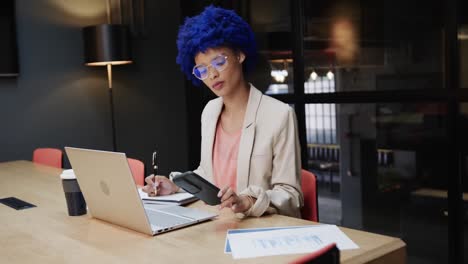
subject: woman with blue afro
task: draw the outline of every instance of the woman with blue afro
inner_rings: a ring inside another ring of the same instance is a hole
[[[229,208],[235,213],[239,213],[245,216],[258,216],[275,213],[296,217],[300,217],[300,209],[303,204],[303,195],[301,191],[301,177],[300,148],[298,138],[296,117],[293,109],[288,105],[263,94],[245,79],[245,74],[253,69],[256,58],[256,46],[253,33],[249,25],[233,11],[208,5],[199,15],[186,19],[179,31],[177,41],[178,55],[176,60],[187,77],[197,86],[203,82],[218,98],[208,102],[203,111],[201,119],[202,137],[200,166],[194,172],[221,188],[218,196],[222,199],[218,209]],[[178,187],[164,176],[151,176],[146,179],[148,184],[147,191],[151,193],[151,186],[157,186],[159,196],[178,191]]]

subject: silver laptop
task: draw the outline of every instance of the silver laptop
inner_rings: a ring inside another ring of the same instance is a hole
[[[66,152],[88,206],[89,211],[93,217],[121,226],[147,234],[154,235],[211,219],[217,216],[216,214],[191,208],[187,208],[176,205],[144,205],[140,197],[125,154],[121,153],[104,151],[65,147]]]

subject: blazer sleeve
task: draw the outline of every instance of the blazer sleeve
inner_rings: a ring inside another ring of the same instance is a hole
[[[300,209],[303,205],[303,195],[301,189],[301,178],[300,180],[301,164],[300,148],[297,127],[297,122],[294,111],[290,106],[288,112],[279,132],[275,138],[273,144],[273,163],[271,183],[272,189],[266,190],[258,186],[250,186],[240,194],[252,196],[257,199],[253,206],[244,214],[250,216],[260,216],[266,213],[278,213],[284,215],[296,217],[300,217]]]
[[[205,171],[202,166],[201,164],[200,164],[197,169],[193,170],[193,172],[199,175],[204,178],[206,178],[205,175]]]

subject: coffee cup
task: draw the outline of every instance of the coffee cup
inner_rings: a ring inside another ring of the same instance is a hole
[[[85,201],[77,180],[73,170],[65,170],[60,176],[62,180],[62,184],[65,195],[68,211],[69,216],[77,216],[81,215],[86,214],[87,210]]]

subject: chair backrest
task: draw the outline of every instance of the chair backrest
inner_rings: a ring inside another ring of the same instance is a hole
[[[62,161],[63,153],[60,149],[52,148],[38,148],[33,151],[33,162],[41,164],[58,168],[62,168]]]
[[[318,222],[318,210],[317,191],[316,176],[312,172],[305,170],[301,170],[302,186],[302,190],[304,197],[304,206],[301,211],[302,218],[308,220]]]
[[[127,157],[128,163],[129,165],[136,184],[142,186],[144,185],[144,170],[145,172],[144,163],[141,161],[136,159],[128,158]]]
[[[333,244],[328,245],[321,249],[313,253],[309,254],[290,263],[291,264],[339,264],[340,262],[340,253],[335,243],[331,243]]]

